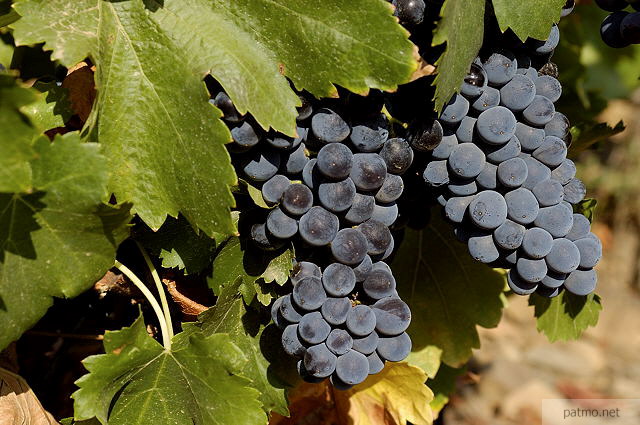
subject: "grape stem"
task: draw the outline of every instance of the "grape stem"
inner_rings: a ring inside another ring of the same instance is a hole
[[[148,254],[141,244],[137,241],[135,241],[138,247],[141,252],[146,263],[149,268],[157,289],[160,299],[160,301],[167,326],[170,340],[173,338],[174,334],[173,330],[172,319],[170,313],[169,307],[164,287],[160,279],[159,275]]]
[[[168,351],[171,349],[171,340],[169,336],[168,325],[160,305],[151,292],[139,278],[128,268],[117,260],[115,262],[115,267],[128,277],[136,287],[140,290],[151,305],[158,319],[161,330],[164,348]]]

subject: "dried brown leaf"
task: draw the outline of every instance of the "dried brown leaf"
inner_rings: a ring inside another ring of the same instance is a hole
[[[19,376],[5,369],[0,368],[0,425],[59,425],[52,415],[45,410],[25,380]]]

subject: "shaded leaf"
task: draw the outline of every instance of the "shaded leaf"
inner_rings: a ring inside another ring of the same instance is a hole
[[[40,319],[52,303],[52,297],[73,297],[89,288],[114,264],[116,247],[127,235],[126,223],[131,219],[127,207],[116,208],[102,204],[106,196],[107,165],[96,144],[81,144],[77,133],[70,133],[51,142],[44,138],[39,139],[34,147],[38,157],[32,161],[33,184],[37,191],[27,194],[0,194],[0,322],[3,330],[0,334],[0,349],[17,338]]]
[[[559,296],[549,299],[533,293],[529,299],[529,305],[534,307],[534,314],[537,320],[537,329],[546,335],[550,342],[571,340],[579,338],[583,331],[589,327],[597,324],[600,312],[602,308],[600,297],[595,294],[591,294],[585,297],[574,295],[565,290]]]
[[[597,200],[592,198],[588,198],[583,200],[574,206],[574,212],[581,214],[588,218],[591,223],[594,219],[595,210],[597,205]]]
[[[492,0],[493,6],[500,28],[504,32],[510,27],[523,42],[529,37],[539,40],[546,40],[553,24],[559,21],[562,8],[567,0],[545,0],[527,1],[515,3],[509,0]]]
[[[293,266],[294,255],[292,249],[286,248],[272,252],[266,252],[245,244],[238,237],[231,237],[219,247],[213,265],[213,275],[208,280],[209,286],[217,296],[224,287],[234,284],[237,280],[241,280],[238,289],[248,305],[258,293],[265,295],[260,301],[263,305],[268,305],[271,299],[270,295],[264,293],[260,288],[259,280],[269,283],[274,281],[281,286],[288,280],[289,273]]]
[[[505,275],[472,259],[465,246],[454,238],[451,226],[440,218],[440,213],[434,212],[428,227],[420,231],[408,230],[392,264],[400,295],[410,306],[412,313],[412,321],[408,331],[414,344],[414,351],[419,351],[431,345],[442,349],[442,361],[454,367],[461,365],[471,356],[473,348],[478,348],[480,344],[476,326],[495,327],[500,320],[503,306],[501,295],[505,286]]]
[[[573,141],[570,147],[570,155],[574,156],[590,147],[596,143],[607,139],[625,130],[624,122],[620,121],[613,127],[610,126],[606,123],[596,123],[592,122],[586,123],[582,123],[571,128],[571,132],[573,139]]]
[[[34,126],[42,133],[48,130],[58,127],[63,127],[73,114],[69,98],[68,91],[54,83],[46,83],[38,82],[33,86],[39,93],[36,101],[21,108],[22,112],[29,117]]]
[[[446,0],[442,8],[440,20],[434,33],[432,44],[436,46],[446,42],[446,49],[436,62],[437,74],[434,83],[436,87],[435,105],[437,112],[441,111],[443,107],[460,87],[467,73],[472,62],[478,54],[483,41],[485,4],[485,0],[470,0],[464,1]]]
[[[433,413],[437,416],[439,413],[449,401],[449,397],[456,391],[456,382],[457,378],[466,372],[466,367],[458,368],[453,368],[443,364],[435,376],[427,381],[427,386],[434,392],[434,397],[430,404]]]
[[[247,361],[245,354],[233,343],[228,335],[216,334],[205,338],[202,334],[176,336],[177,346],[169,352],[147,334],[144,322],[141,315],[131,327],[105,334],[104,345],[106,354],[88,357],[83,363],[90,372],[75,382],[80,388],[73,394],[76,419],[89,419],[94,416],[104,424],[114,425],[135,423],[192,425],[219,424],[255,425],[264,421],[257,390],[248,387],[249,381],[237,375]]]
[[[426,425],[432,423],[432,416],[429,404],[433,397],[431,390],[424,384],[427,377],[421,369],[404,363],[387,363],[386,367],[378,374],[369,376],[366,381],[346,391],[334,390],[327,380],[319,384],[303,383],[290,393],[291,418],[286,418],[276,414],[270,420],[270,425],[291,425],[305,423],[317,423],[343,425],[376,425],[380,424],[399,425]]]

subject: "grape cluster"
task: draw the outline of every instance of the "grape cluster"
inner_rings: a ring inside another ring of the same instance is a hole
[[[596,4],[602,9],[611,13],[603,20],[600,30],[602,40],[609,46],[615,48],[621,48],[626,47],[632,44],[640,44],[640,1],[636,0],[595,0]],[[631,6],[636,12],[629,12],[622,10]]]
[[[299,359],[298,368],[300,375],[311,381],[329,377],[337,388],[347,388],[382,370],[385,361],[400,361],[410,353],[411,341],[405,332],[411,317],[408,306],[397,296],[395,279],[385,260],[393,253],[394,239],[389,228],[398,216],[398,201],[404,190],[403,175],[413,162],[413,150],[403,138],[390,138],[387,119],[382,112],[382,98],[377,92],[367,98],[354,95],[337,100],[316,101],[302,95],[303,106],[299,108],[297,137],[288,137],[280,133],[262,131],[252,118],[240,115],[224,92],[220,90],[211,101],[222,110],[234,140],[228,147],[239,175],[260,189],[264,201],[270,208],[264,216],[260,216],[249,226],[250,240],[262,250],[276,250],[288,242],[294,245],[298,262],[290,278],[290,292],[277,299],[272,306],[273,321],[282,331],[282,346],[287,353]]]
[[[423,173],[424,179],[430,188],[437,189],[438,202],[444,207],[445,217],[454,224],[456,236],[467,245],[471,256],[482,263],[509,269],[508,284],[515,294],[526,295],[536,292],[546,297],[555,297],[564,289],[578,295],[587,295],[595,289],[597,278],[593,269],[603,253],[599,239],[590,230],[590,222],[584,215],[574,212],[573,206],[582,201],[586,193],[585,185],[576,177],[576,165],[566,156],[571,139],[569,119],[555,109],[554,103],[561,97],[562,87],[557,78],[557,68],[549,60],[559,41],[558,27],[554,25],[546,41],[530,40],[523,44],[507,34],[491,41],[471,66],[470,72],[463,82],[460,93],[453,96],[429,132],[434,138],[443,135],[439,144],[433,150]]]

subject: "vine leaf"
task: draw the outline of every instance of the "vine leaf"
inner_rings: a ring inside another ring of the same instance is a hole
[[[151,254],[162,259],[162,268],[176,268],[184,271],[186,275],[200,272],[210,265],[214,257],[216,245],[215,240],[194,229],[183,216],[177,219],[169,218],[156,233],[145,226],[140,230],[134,232],[134,238],[140,242]]]
[[[434,46],[446,43],[446,48],[444,52],[436,62],[437,74],[434,83],[436,87],[435,100],[436,111],[440,112],[443,107],[460,87],[467,73],[472,62],[477,55],[482,44],[484,33],[485,0],[469,0],[465,1],[451,0],[446,0],[442,8],[440,20],[434,33],[432,44]]]
[[[249,387],[250,382],[237,374],[247,362],[247,356],[231,340],[230,335],[216,334],[206,337],[201,334],[174,337],[179,343],[169,352],[148,335],[141,315],[131,327],[105,334],[104,346],[106,354],[88,357],[83,363],[89,372],[75,383],[80,387],[73,395],[76,419],[89,419],[94,416],[104,424],[116,425],[136,423],[171,424],[220,424],[254,425],[264,422],[264,415],[260,407],[258,391]]]
[[[58,127],[64,127],[65,123],[72,117],[73,113],[68,91],[64,88],[58,86],[55,82],[47,83],[37,82],[33,87],[38,91],[37,100],[34,102],[21,108],[21,111],[30,118],[30,120],[39,131],[43,133],[48,130]]]
[[[597,200],[593,198],[586,198],[579,202],[575,207],[574,212],[584,215],[590,222],[594,222],[594,216],[597,205]]]
[[[427,382],[427,386],[433,391],[434,397],[430,404],[430,406],[435,415],[439,414],[449,401],[449,397],[456,391],[456,381],[458,377],[466,373],[466,367],[458,368],[453,368],[446,365],[442,365],[435,377],[431,377]]]
[[[584,297],[574,295],[564,290],[560,295],[551,299],[540,296],[536,294],[531,295],[529,299],[529,305],[534,307],[534,313],[537,320],[537,329],[545,334],[550,342],[571,340],[579,338],[583,331],[589,327],[597,324],[600,312],[602,308],[600,297],[594,293]]]
[[[427,378],[426,374],[419,368],[405,363],[387,363],[383,371],[375,375],[371,375],[362,383],[346,391],[334,390],[327,381],[319,384],[302,383],[291,392],[291,418],[286,418],[276,414],[271,417],[270,425],[293,425],[303,423],[347,423],[355,425],[374,425],[383,423],[388,424],[406,425],[409,423],[417,425],[427,425],[432,423],[432,415],[429,404],[433,397],[432,391],[424,384]]]
[[[274,325],[264,328],[268,323],[263,321],[256,311],[248,308],[238,293],[241,280],[222,288],[215,306],[200,314],[197,323],[185,325],[185,336],[198,331],[207,336],[217,333],[224,333],[229,335],[233,343],[248,357],[248,361],[241,370],[241,375],[252,380],[252,385],[260,394],[260,400],[266,413],[273,411],[285,415],[289,414],[288,405],[285,393],[286,384],[275,373],[268,358],[269,353],[276,354],[271,356],[271,360],[288,364],[292,369],[296,366],[286,360],[288,357],[281,348],[279,335],[273,331]]]
[[[506,31],[509,27],[523,42],[529,37],[540,40],[547,40],[552,25],[560,20],[561,10],[567,0],[540,0],[525,2],[520,2],[516,4],[510,0],[492,0],[495,13],[497,19],[501,30]]]
[[[497,326],[504,306],[501,296],[505,287],[505,275],[472,259],[465,246],[453,237],[451,226],[440,218],[438,213],[434,213],[429,226],[421,231],[407,231],[400,247],[392,264],[400,295],[410,306],[412,313],[412,321],[408,331],[412,339],[415,352],[431,345],[442,349],[442,362],[454,367],[460,366],[471,356],[473,348],[478,348],[480,344],[476,326],[488,328]]]
[[[44,137],[39,139],[33,147],[38,157],[31,162],[34,191],[30,193],[0,193],[0,322],[4,328],[0,336],[0,350],[37,322],[52,303],[52,297],[72,297],[91,287],[114,263],[116,247],[127,235],[126,223],[131,219],[127,207],[115,208],[101,203],[107,196],[106,186],[107,168],[105,159],[98,151],[99,145],[81,143],[77,133],[70,133],[51,142]]]
[[[19,109],[36,101],[37,97],[36,92],[17,86],[14,78],[7,75],[0,75],[0,126],[1,130],[0,135],[0,192],[23,192],[31,189],[31,168],[29,162],[35,155],[32,145],[38,133],[25,116]]]
[[[238,289],[246,303],[250,304],[256,295],[260,294],[260,301],[264,306],[270,303],[272,296],[261,289],[260,280],[267,283],[274,282],[280,285],[286,283],[293,264],[294,255],[291,248],[272,252],[267,252],[246,245],[237,237],[231,237],[220,246],[213,264],[213,276],[208,279],[209,286],[215,294],[219,295],[223,287],[233,285],[240,279]]]
[[[589,148],[596,143],[610,138],[620,133],[625,130],[625,124],[620,120],[613,128],[606,123],[596,123],[592,122],[586,123],[581,123],[571,128],[571,133],[573,138],[573,142],[570,147],[570,155],[574,157],[581,152]]]

